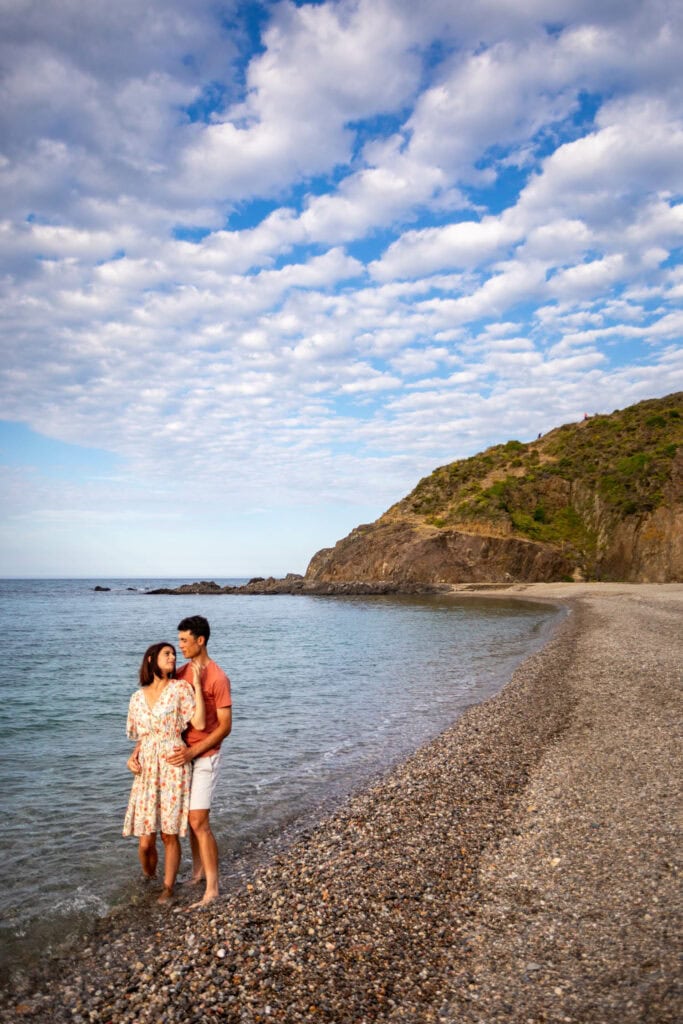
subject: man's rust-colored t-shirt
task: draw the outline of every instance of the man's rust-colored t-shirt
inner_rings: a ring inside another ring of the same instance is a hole
[[[218,708],[232,707],[230,681],[224,672],[214,661],[210,660],[203,670],[200,679],[205,705],[206,720],[204,730],[197,730],[190,724],[183,736],[186,745],[191,746],[207,738],[211,732],[217,728],[219,723],[216,712]],[[188,660],[177,672],[177,678],[187,680],[192,686],[193,680],[193,673],[191,664]],[[220,743],[215,747],[208,750],[200,756],[208,756],[217,752],[220,748]]]

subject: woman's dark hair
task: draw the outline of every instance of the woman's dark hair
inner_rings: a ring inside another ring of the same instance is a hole
[[[144,654],[140,668],[139,677],[141,686],[144,687],[152,683],[158,669],[158,658],[162,650],[167,647],[171,649],[176,656],[176,650],[173,644],[166,642],[159,642],[150,646]],[[175,679],[175,669],[171,676]]]
[[[183,618],[176,628],[180,631],[186,631],[191,633],[195,638],[204,637],[207,645],[210,637],[210,627],[206,618],[202,616],[197,615]]]

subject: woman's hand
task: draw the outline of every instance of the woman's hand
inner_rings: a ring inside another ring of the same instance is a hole
[[[136,748],[127,760],[126,764],[129,771],[136,775],[142,774],[142,766],[138,757],[139,748]]]
[[[195,711],[189,723],[196,729],[201,731],[205,729],[206,722],[205,717],[205,706],[201,684],[201,678],[202,668],[194,659],[192,662],[193,682],[195,701]]]

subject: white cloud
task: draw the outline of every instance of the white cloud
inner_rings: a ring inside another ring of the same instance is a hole
[[[605,293],[615,283],[623,279],[625,275],[625,260],[619,255],[614,255],[609,257],[574,266],[559,272],[552,280],[549,290],[551,294],[561,300],[589,298]]]
[[[391,245],[380,261],[370,267],[371,271],[378,280],[388,280],[398,277],[412,277],[419,273],[428,274],[448,269],[473,268],[483,262],[489,262],[500,254],[502,250],[519,239],[519,232],[506,224],[504,218],[488,217],[480,221],[466,221],[439,228],[433,228],[407,232],[396,242]]]
[[[351,160],[354,137],[348,122],[394,110],[410,99],[419,81],[420,65],[418,55],[411,50],[402,20],[390,16],[386,4],[352,4],[295,7],[287,2],[277,6],[272,22],[264,34],[265,52],[251,61],[244,101],[226,111],[216,123],[206,126],[183,156],[185,172],[179,187],[234,199],[252,195],[255,189],[262,193],[274,193],[297,177],[328,172]]]

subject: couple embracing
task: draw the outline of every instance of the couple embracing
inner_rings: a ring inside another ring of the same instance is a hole
[[[138,853],[144,875],[153,879],[157,865],[156,833],[160,831],[164,846],[164,886],[158,901],[163,903],[172,899],[181,856],[179,837],[186,834],[189,821],[193,864],[192,881],[206,883],[203,898],[192,906],[208,904],[218,896],[218,848],[210,826],[209,815],[219,767],[221,742],[231,732],[232,706],[229,678],[208,655],[209,623],[202,615],[182,619],[178,626],[178,645],[187,662],[176,672],[176,651],[172,644],[164,642],[154,644],[145,652],[140,669],[140,688],[131,696],[126,733],[137,744],[126,765],[135,774],[122,834],[139,837]]]

